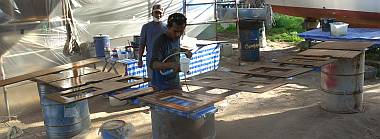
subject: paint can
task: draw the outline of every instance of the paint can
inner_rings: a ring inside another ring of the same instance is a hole
[[[99,132],[101,135],[103,139],[127,139],[128,137],[128,133],[131,131],[132,127],[132,126],[127,124],[127,123],[122,120],[111,120],[113,121],[109,121],[102,124],[99,130]]]

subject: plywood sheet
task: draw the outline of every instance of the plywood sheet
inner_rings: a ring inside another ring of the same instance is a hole
[[[95,58],[91,58],[91,59],[84,60],[76,62],[63,65],[47,69],[34,72],[18,76],[10,78],[3,80],[0,81],[0,87],[16,83],[22,81],[28,80],[33,78],[45,75],[62,71],[69,69],[82,67],[90,64],[94,64],[100,62],[100,59]]]
[[[328,58],[319,57],[301,56],[287,56],[289,57],[280,58],[272,60],[272,62],[276,63],[287,64],[299,65],[306,66],[317,67],[321,67],[328,64],[332,63],[336,61],[336,59]]]
[[[346,58],[350,59],[354,58],[362,53],[361,51],[355,51],[339,50],[335,50],[317,49],[309,49],[307,50],[299,53],[296,55],[304,56],[308,56],[323,57],[340,58]]]
[[[49,94],[48,93],[47,98],[57,102],[59,103],[66,104],[75,102],[91,98],[97,96],[109,93],[118,91],[138,85],[148,82],[141,77],[130,76],[126,76],[128,77],[121,77],[115,78],[111,80],[103,81],[99,83],[92,84],[76,88],[67,90],[60,92]]]
[[[36,81],[47,83],[58,81],[75,77],[77,77],[81,76],[98,72],[100,72],[100,70],[95,69],[86,67],[82,67],[84,68],[73,69],[62,71],[59,73],[46,75],[44,76],[34,78],[33,80]]]
[[[173,90],[164,92],[160,93],[156,93],[151,95],[149,95],[139,98],[143,101],[149,104],[173,109],[185,112],[191,112],[199,110],[208,106],[212,105],[217,102],[222,100],[222,98],[220,97],[215,97],[199,94],[194,94],[186,93],[181,90]]]
[[[375,44],[372,42],[351,42],[353,41],[347,42],[340,41],[338,42],[323,42],[316,45],[311,48],[314,49],[321,49],[338,50],[347,50],[358,51],[362,51],[370,47]]]
[[[293,77],[294,76],[308,72],[312,70],[311,68],[293,67],[289,67],[274,65],[256,65],[254,66],[248,66],[237,69],[232,70],[232,72],[247,74],[258,76],[274,77],[285,78]]]
[[[120,77],[120,75],[112,74],[114,73],[104,72],[97,72],[99,73],[95,73],[82,76],[75,77],[63,80],[48,83],[48,84],[53,86],[64,90],[66,89],[70,89],[75,87],[79,87],[85,85],[98,82],[105,80],[111,79],[113,78]]]

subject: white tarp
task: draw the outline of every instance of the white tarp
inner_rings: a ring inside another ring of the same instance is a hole
[[[73,57],[68,57],[62,54],[62,50],[67,37],[64,24],[62,3],[64,0],[0,0],[0,54],[4,60],[2,64],[5,71],[5,78],[12,77],[54,66],[71,62],[80,59]],[[183,0],[66,0],[70,1],[77,33],[77,38],[79,43],[88,42],[92,42],[95,35],[100,34],[108,34],[112,39],[119,38],[126,38],[139,34],[142,25],[150,21],[151,17],[150,13],[152,4],[161,4],[165,9],[165,20],[170,14],[178,12],[182,14],[183,4]],[[30,92],[11,91],[10,106],[14,113],[18,113],[23,106],[30,105],[30,103],[38,104],[38,98],[37,94],[34,90]],[[201,5],[187,8],[188,23],[203,22],[213,19],[214,9],[214,5]],[[196,36],[208,26],[206,24],[201,26],[188,26],[186,31],[188,36]],[[0,93],[0,115],[4,115],[4,107],[2,95]],[[23,98],[23,102],[15,101],[26,93],[33,93],[33,97]],[[213,0],[191,0],[187,3],[213,2]]]

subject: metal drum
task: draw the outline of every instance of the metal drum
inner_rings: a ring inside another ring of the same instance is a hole
[[[91,124],[90,118],[90,114],[88,106],[88,101],[86,100],[81,101],[70,104],[66,104],[64,105],[50,100],[45,97],[46,94],[62,91],[57,88],[51,86],[40,82],[38,82],[39,96],[40,94],[40,101],[43,113],[44,121],[47,130],[47,134],[50,139],[65,139],[70,138],[79,134],[83,131],[89,128]]]
[[[153,139],[214,139],[216,135],[215,126],[215,113],[210,113],[200,118],[194,119],[181,116],[171,112],[159,110],[157,109],[151,108],[152,129],[153,131]]]
[[[328,65],[323,66],[321,72],[321,89],[326,93],[322,101],[321,106],[324,109],[331,112],[342,113],[353,113],[360,112],[364,109],[362,104],[363,100],[364,71],[365,73],[365,53],[363,50],[363,53],[352,59],[340,59],[335,62]]]

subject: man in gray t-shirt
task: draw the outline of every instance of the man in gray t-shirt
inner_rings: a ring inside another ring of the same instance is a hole
[[[138,66],[141,68],[143,65],[142,57],[144,53],[145,49],[146,51],[146,60],[148,75],[148,77],[152,79],[152,70],[150,65],[151,61],[152,54],[153,48],[153,44],[156,38],[166,31],[167,29],[166,24],[164,24],[161,20],[164,12],[162,7],[160,6],[162,5],[155,5],[152,7],[152,11],[153,21],[143,25],[140,36],[140,44],[138,62]]]

